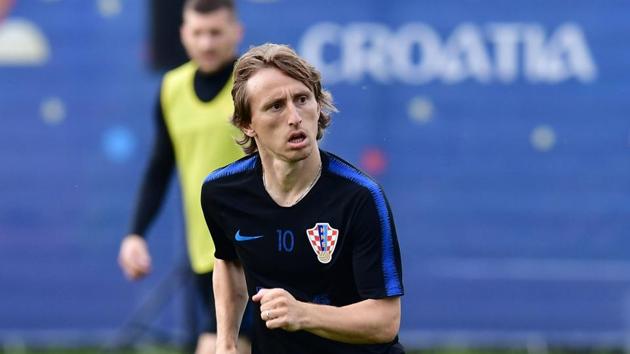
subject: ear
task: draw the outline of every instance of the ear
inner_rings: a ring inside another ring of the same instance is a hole
[[[182,12],[181,17],[182,15],[182,20],[181,24],[179,28],[180,40],[183,45],[186,45],[187,33],[187,23],[189,22],[190,12],[193,10],[187,9],[186,9]]]
[[[236,44],[241,43],[244,35],[244,26],[241,22],[237,21],[236,21],[234,29],[234,34],[236,37]]]
[[[182,44],[186,44],[186,32],[185,23],[181,23],[183,24],[180,27],[179,32],[180,36],[180,40]]]
[[[251,127],[251,125],[247,125],[247,126],[241,128],[244,134],[251,138],[253,138],[257,135],[255,131]]]

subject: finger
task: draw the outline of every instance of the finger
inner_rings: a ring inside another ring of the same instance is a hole
[[[122,268],[125,275],[129,280],[134,280],[138,278],[139,274],[139,270],[132,266],[127,264],[125,264]]]
[[[280,317],[276,317],[266,321],[265,323],[267,328],[272,329],[282,328],[285,324],[285,320],[284,319]]]
[[[125,274],[126,275],[130,274],[131,270],[130,262],[124,254],[121,254],[118,259],[118,263],[121,268]]]
[[[125,277],[129,280],[135,280],[137,277],[137,272],[134,270],[130,268],[126,267],[122,267],[123,273]]]
[[[271,314],[270,310],[263,310],[265,311],[261,311],[260,316],[263,321],[266,321],[270,320],[272,315]]]
[[[261,297],[257,299],[261,305],[275,300],[276,299],[284,297],[284,294],[287,293],[285,289],[279,288],[273,288],[271,289],[262,289],[259,292]]]
[[[151,267],[151,259],[149,255],[145,252],[135,252],[131,254],[126,258],[130,266],[139,271],[145,273],[149,271]]]
[[[279,316],[272,310],[266,310],[261,312],[261,319],[266,322],[269,322],[274,320]]]
[[[121,255],[126,259],[133,262],[136,266],[145,267],[149,267],[151,262],[150,256],[146,248],[138,245],[131,244],[130,246],[121,251]]]
[[[120,259],[121,267],[130,272],[136,271],[137,269],[141,268],[137,263],[136,258],[131,255],[125,254]]]
[[[138,255],[140,256],[134,257],[134,264],[138,267],[148,269],[150,266],[150,259],[147,257],[142,255]]]
[[[147,274],[150,268],[145,267],[137,262],[133,259],[123,258],[121,261],[121,266],[127,278],[134,280],[139,278]]]
[[[148,253],[142,250],[140,250],[134,254],[133,258],[138,266],[147,269],[150,267],[151,263],[151,258]]]
[[[148,272],[135,270],[131,273],[130,278],[132,280],[136,280],[140,279],[144,277],[148,274]]]
[[[259,302],[262,298],[269,290],[270,289],[262,288],[252,297],[252,301],[257,302]]]
[[[137,280],[141,276],[140,272],[134,269],[132,269],[128,271],[126,275],[129,280]]]
[[[137,269],[144,274],[150,272],[151,268],[151,259],[148,257],[144,257],[135,260],[134,264]]]
[[[137,263],[135,263],[132,269],[133,271],[134,280],[135,279],[140,278],[148,274],[150,270],[150,268],[143,265],[141,265]]]
[[[280,311],[282,312],[287,307],[285,299],[281,297],[272,297],[264,296],[261,301],[260,304],[261,302],[260,312],[270,310],[277,314],[279,310]]]
[[[285,316],[287,315],[288,311],[287,307],[283,307],[273,306],[274,307],[269,307],[262,309],[261,307],[261,318],[265,320],[270,320]]]

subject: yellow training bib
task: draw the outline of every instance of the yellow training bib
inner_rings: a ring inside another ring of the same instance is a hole
[[[235,139],[242,135],[230,122],[233,112],[233,102],[231,96],[232,80],[230,79],[215,98],[209,102],[200,101],[194,90],[194,78],[197,67],[194,63],[189,62],[165,74],[162,85],[161,101],[164,118],[173,145],[181,186],[187,236],[187,244],[192,268],[197,273],[205,273],[213,270],[215,249],[202,212],[200,201],[201,186],[205,178],[211,171],[228,164],[245,155]]]

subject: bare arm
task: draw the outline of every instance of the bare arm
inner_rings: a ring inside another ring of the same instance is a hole
[[[385,343],[392,341],[398,333],[400,322],[400,297],[364,300],[347,306],[339,307],[300,302],[284,289],[263,289],[253,297],[253,301],[261,302],[261,316],[269,329],[280,328],[289,331],[304,330],[325,338],[342,342],[356,344]]]
[[[305,304],[307,311],[305,327],[306,330],[322,337],[342,342],[359,344],[374,343],[384,343],[391,342],[398,333],[400,322],[400,297],[380,299],[370,299],[342,307],[327,306],[314,304]]]
[[[248,298],[244,273],[241,264],[236,261],[227,261],[216,258],[213,274],[213,282],[215,301],[217,324],[217,337],[216,354],[231,353],[237,353],[238,332]]]

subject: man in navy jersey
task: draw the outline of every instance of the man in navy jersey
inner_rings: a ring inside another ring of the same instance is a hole
[[[255,304],[255,316],[252,352],[273,354],[318,353],[404,353],[397,336],[400,322],[400,298],[403,294],[401,261],[393,217],[384,193],[376,182],[337,156],[319,149],[318,143],[331,119],[329,114],[335,110],[330,94],[322,88],[319,72],[287,46],[266,44],[251,49],[238,60],[235,69],[232,95],[235,107],[232,121],[244,134],[241,144],[248,156],[210,174],[203,185],[201,201],[205,218],[216,247],[215,255],[214,286],[217,321],[217,354],[236,353],[239,322],[250,294]]]

